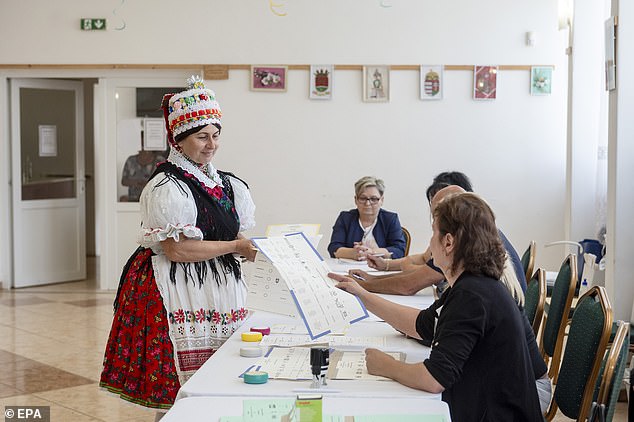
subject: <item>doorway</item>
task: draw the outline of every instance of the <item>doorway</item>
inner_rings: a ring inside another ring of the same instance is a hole
[[[95,254],[94,213],[94,191],[92,175],[93,161],[92,84],[91,80],[31,79],[12,79],[10,83],[11,149],[12,250],[12,286],[17,288],[84,279],[86,275],[86,262],[87,242],[89,251]],[[87,236],[86,222],[91,222]]]

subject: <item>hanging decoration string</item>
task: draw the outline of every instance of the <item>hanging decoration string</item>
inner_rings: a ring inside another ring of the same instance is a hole
[[[283,7],[285,6],[282,4],[274,3],[273,0],[269,0],[269,7],[272,13],[278,16],[282,17],[287,15],[287,13],[285,12],[278,12],[276,9],[276,8]]]
[[[116,27],[113,29],[120,31],[125,29],[126,27],[126,23],[124,19],[120,17],[121,21],[121,26]],[[117,9],[118,9],[122,8],[125,2],[125,0],[121,0],[121,2],[119,6],[114,9],[113,10],[112,14],[116,17],[117,15]]]

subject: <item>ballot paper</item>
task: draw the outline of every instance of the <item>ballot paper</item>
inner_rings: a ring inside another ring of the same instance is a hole
[[[300,317],[296,306],[288,287],[282,276],[269,259],[265,256],[257,253],[255,262],[251,266],[250,276],[247,279],[247,307],[251,309],[267,311],[281,314],[295,318]]]
[[[279,236],[289,234],[303,232],[313,247],[317,248],[319,243],[324,235],[319,234],[320,224],[276,224],[267,226],[266,233],[266,237]]]
[[[289,324],[274,324],[269,328],[271,329],[270,334],[306,334],[307,332],[305,325]],[[290,291],[289,294],[290,296]]]
[[[312,378],[310,362],[310,347],[292,347],[288,348],[274,347],[255,365],[255,370],[268,372],[270,379],[307,380]],[[334,350],[330,355],[330,361],[327,375],[327,379],[356,380],[390,380],[387,378],[369,374],[366,367],[365,351],[348,351]],[[400,361],[405,361],[405,354],[400,352],[387,352],[387,354]]]
[[[285,282],[294,303],[301,318],[306,326],[309,336],[313,340],[322,336],[336,332],[343,332],[351,324],[368,317],[368,313],[363,304],[357,297],[335,287],[336,282],[327,276],[330,270],[319,254],[312,246],[303,233],[295,233],[277,237],[261,238],[252,239],[264,257],[270,261],[274,268],[278,271],[281,281]],[[260,286],[249,286],[250,295],[246,302],[250,308],[250,298],[255,296],[264,297],[267,289]],[[280,296],[276,298],[276,302],[281,302],[284,291],[280,290]]]
[[[347,351],[335,350],[330,356],[330,361],[327,376],[328,379],[368,380],[387,380],[389,379],[381,376],[368,374],[365,358],[365,351]],[[405,361],[405,354],[401,352],[385,352],[398,361]]]
[[[270,379],[308,380],[312,379],[312,375],[310,361],[310,347],[274,348],[270,349],[263,359],[257,364],[255,370],[267,372]]]
[[[258,345],[268,347],[272,346],[285,347],[293,347],[305,345],[313,346],[317,344],[325,344],[330,347],[348,347],[355,348],[364,347],[383,348],[387,346],[387,341],[386,337],[370,336],[336,336],[330,335],[321,337],[313,341],[308,335],[281,335],[271,334],[264,337]]]

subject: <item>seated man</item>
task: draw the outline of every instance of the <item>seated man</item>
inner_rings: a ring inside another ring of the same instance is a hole
[[[377,293],[404,295],[412,295],[425,288],[436,284],[440,295],[444,289],[444,277],[439,269],[434,266],[428,250],[421,254],[413,255],[397,260],[371,256],[367,256],[369,266],[382,271],[403,270],[399,273],[377,276],[373,276],[362,270],[350,270],[350,274],[355,275],[362,287],[369,291]],[[471,184],[467,176],[459,172],[444,172],[435,177],[433,183],[429,187],[426,192],[431,208],[449,194],[467,191],[472,192]],[[503,233],[499,230],[500,237],[512,263],[517,278],[523,291],[526,291],[526,280],[519,256],[514,248]]]

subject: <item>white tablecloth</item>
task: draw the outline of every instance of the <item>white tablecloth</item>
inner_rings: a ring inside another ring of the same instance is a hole
[[[177,399],[188,397],[241,396],[247,397],[262,396],[293,396],[310,387],[310,381],[295,381],[275,379],[269,380],[266,384],[256,385],[245,384],[239,376],[250,367],[258,362],[259,358],[246,358],[239,355],[239,347],[255,344],[242,342],[240,334],[254,326],[269,326],[282,323],[301,324],[301,320],[294,320],[289,317],[257,310],[241,327],[180,389]],[[381,381],[328,380],[328,389],[322,393],[345,397],[419,397],[439,399],[440,395],[425,392],[404,386],[392,380]],[[384,336],[388,339],[384,351],[400,351],[407,353],[406,362],[420,362],[429,356],[430,349],[413,340],[407,338],[384,322],[359,322],[351,326],[347,334],[351,336]]]
[[[345,416],[362,415],[401,415],[410,414],[443,415],[446,422],[450,422],[450,416],[447,404],[438,400],[427,400],[423,398],[358,398],[354,399],[327,396],[323,400],[323,415],[341,415]],[[169,412],[162,418],[160,422],[180,422],[187,421],[192,422],[196,421],[217,422],[221,416],[241,416],[244,397],[191,397],[178,400]]]

